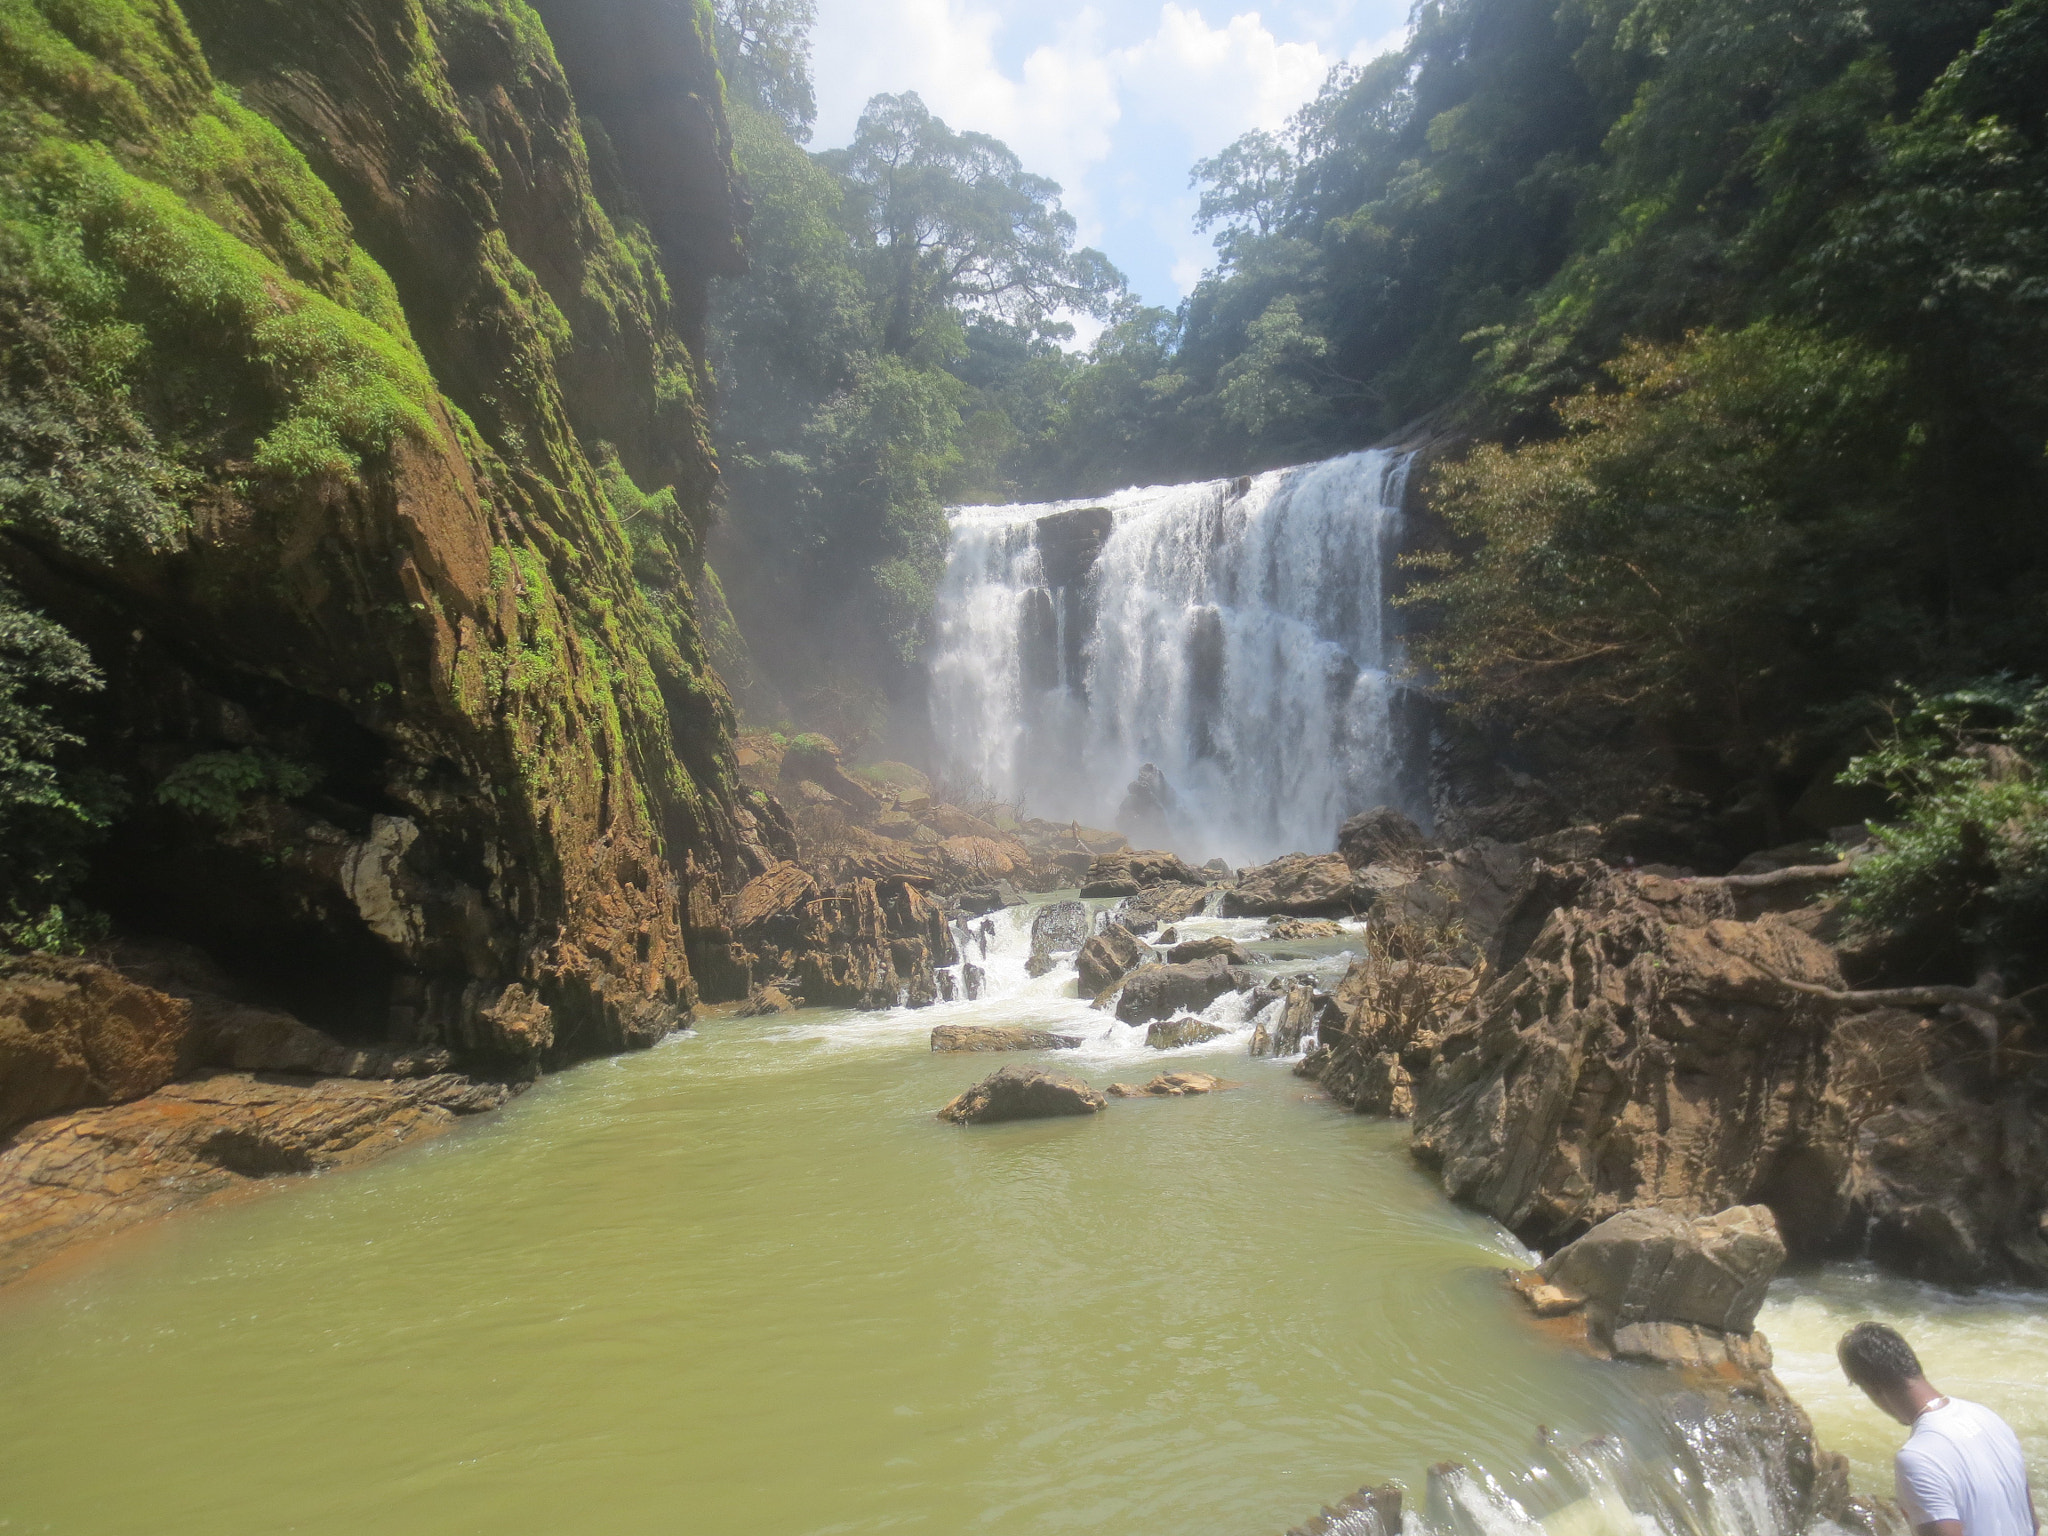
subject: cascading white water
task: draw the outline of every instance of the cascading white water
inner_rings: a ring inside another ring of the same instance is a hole
[[[1025,801],[1032,814],[1108,827],[1141,765],[1158,765],[1178,799],[1169,826],[1179,852],[1248,861],[1286,851],[1328,849],[1342,817],[1373,804],[1404,802],[1394,708],[1398,642],[1386,612],[1385,569],[1392,555],[1408,458],[1377,449],[1242,480],[1126,490],[1103,500],[958,509],[938,606],[931,695],[936,747],[948,770]]]

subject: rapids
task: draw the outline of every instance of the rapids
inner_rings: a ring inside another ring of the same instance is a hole
[[[294,1532],[322,1535],[953,1532],[1229,1536],[1276,1532],[1366,1482],[1398,1477],[1439,1536],[1632,1536],[1779,1536],[1769,1480],[1710,1424],[1661,1417],[1646,1390],[1660,1374],[1561,1354],[1511,1314],[1493,1272],[1523,1256],[1499,1228],[1447,1204],[1405,1155],[1405,1127],[1335,1112],[1278,1062],[1248,1058],[1242,1004],[1218,1004],[1226,1038],[1163,1056],[1074,998],[1071,968],[1027,980],[1025,918],[998,916],[985,999],[914,1012],[711,1021],[654,1049],[546,1079],[504,1112],[357,1173],[307,1181],[169,1222],[0,1293],[0,1530],[97,1536]],[[1765,1319],[1827,1442],[1855,1450],[1862,1482],[1878,1487],[1891,1429],[1806,1367],[1850,1315],[1896,1316],[1956,1368],[1938,1379],[2014,1413],[2037,1456],[2048,1444],[2037,1395],[2048,1347],[2037,1299],[1964,1302],[1845,1270],[1782,1284]],[[1193,1064],[1244,1084],[1212,1099],[1118,1102],[1097,1118],[958,1130],[931,1111],[1009,1057],[931,1055],[925,1036],[939,1022],[1047,1023],[1088,1033],[1087,1047],[1050,1058],[1099,1084]],[[1285,971],[1340,968],[1349,939],[1291,947]],[[1256,924],[1194,920],[1183,931],[1253,934]],[[1448,1457],[1477,1470],[1430,1475]]]

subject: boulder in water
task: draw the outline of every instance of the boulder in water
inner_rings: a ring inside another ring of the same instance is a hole
[[[1323,916],[1351,913],[1370,905],[1370,893],[1358,890],[1352,869],[1340,853],[1321,855],[1291,854],[1245,872],[1234,889],[1223,892],[1222,913],[1229,917],[1278,915]]]
[[[1077,959],[1081,996],[1093,998],[1103,994],[1150,961],[1151,949],[1120,924],[1112,923],[1082,946]]]
[[[1054,954],[1078,952],[1089,940],[1092,920],[1089,910],[1082,902],[1072,900],[1047,904],[1035,914],[1031,931],[1031,950],[1026,972],[1033,977],[1044,975],[1055,966]]]
[[[1005,1121],[1095,1114],[1107,1106],[1107,1099],[1072,1074],[1030,1066],[1007,1066],[966,1091],[938,1112],[939,1119],[962,1125],[985,1124]]]
[[[1787,1254],[1772,1213],[1764,1206],[1744,1206],[1693,1219],[1657,1207],[1632,1208],[1608,1219],[1546,1260],[1540,1271],[1548,1283],[1585,1300],[1589,1323],[1598,1336],[1611,1340],[1618,1329],[1639,1324],[1679,1324],[1731,1334],[1751,1333],[1768,1286]]]
[[[1353,816],[1343,822],[1337,837],[1338,850],[1351,869],[1362,869],[1370,865],[1383,864],[1417,873],[1425,864],[1427,843],[1424,834],[1408,817],[1390,807],[1380,806]]]
[[[1148,1026],[1145,1044],[1149,1049],[1166,1050],[1204,1043],[1224,1035],[1227,1030],[1192,1015],[1185,1015],[1171,1020],[1154,1022]]]
[[[1175,924],[1201,913],[1210,897],[1209,888],[1176,883],[1151,886],[1126,899],[1117,910],[1116,919],[1131,924],[1141,921],[1150,921],[1160,924]]]
[[[793,996],[791,990],[778,982],[769,982],[753,989],[746,1001],[736,1012],[737,1017],[759,1017],[779,1015],[793,1011],[801,1005],[801,999]]]
[[[996,1052],[1075,1049],[1083,1042],[1081,1037],[1025,1027],[1000,1026],[941,1025],[930,1031],[930,1050],[941,1053]]]
[[[1145,1084],[1136,1086],[1119,1082],[1111,1084],[1105,1091],[1108,1096],[1117,1098],[1194,1096],[1223,1091],[1240,1085],[1208,1074],[1196,1072],[1161,1073]]]
[[[1208,937],[1178,942],[1169,950],[1167,958],[1170,964],[1181,965],[1213,958],[1222,958],[1229,965],[1242,966],[1250,964],[1250,957],[1234,940],[1225,935],[1213,935]]]
[[[1185,965],[1165,965],[1143,968],[1126,978],[1116,1004],[1116,1018],[1126,1023],[1143,1023],[1170,1017],[1178,1012],[1203,1009],[1221,995],[1249,985],[1249,979],[1217,957]]]

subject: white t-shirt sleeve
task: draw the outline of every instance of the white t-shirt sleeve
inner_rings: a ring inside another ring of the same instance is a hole
[[[1959,1521],[1961,1515],[1950,1469],[1937,1458],[1910,1444],[1898,1452],[1895,1459],[1895,1484],[1898,1501],[1915,1528],[1941,1521]]]

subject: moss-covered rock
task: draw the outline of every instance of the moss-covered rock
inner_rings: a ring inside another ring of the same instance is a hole
[[[121,781],[126,806],[93,865],[91,895],[125,928],[194,941],[308,1015],[349,1036],[451,1046],[469,1063],[510,1072],[661,1036],[694,1004],[687,914],[759,867],[731,756],[732,710],[695,622],[693,597],[717,479],[702,412],[710,383],[695,345],[708,277],[731,266],[742,229],[706,22],[689,6],[581,0],[560,57],[539,13],[517,0],[0,0],[0,309],[11,411],[86,425],[17,438],[0,489],[0,577],[86,644],[106,686],[67,717],[81,767]],[[189,766],[246,759],[265,768],[221,805],[159,790],[212,779]],[[670,111],[637,106],[632,87],[655,77],[688,86]],[[19,486],[75,486],[71,500],[30,499]]]

